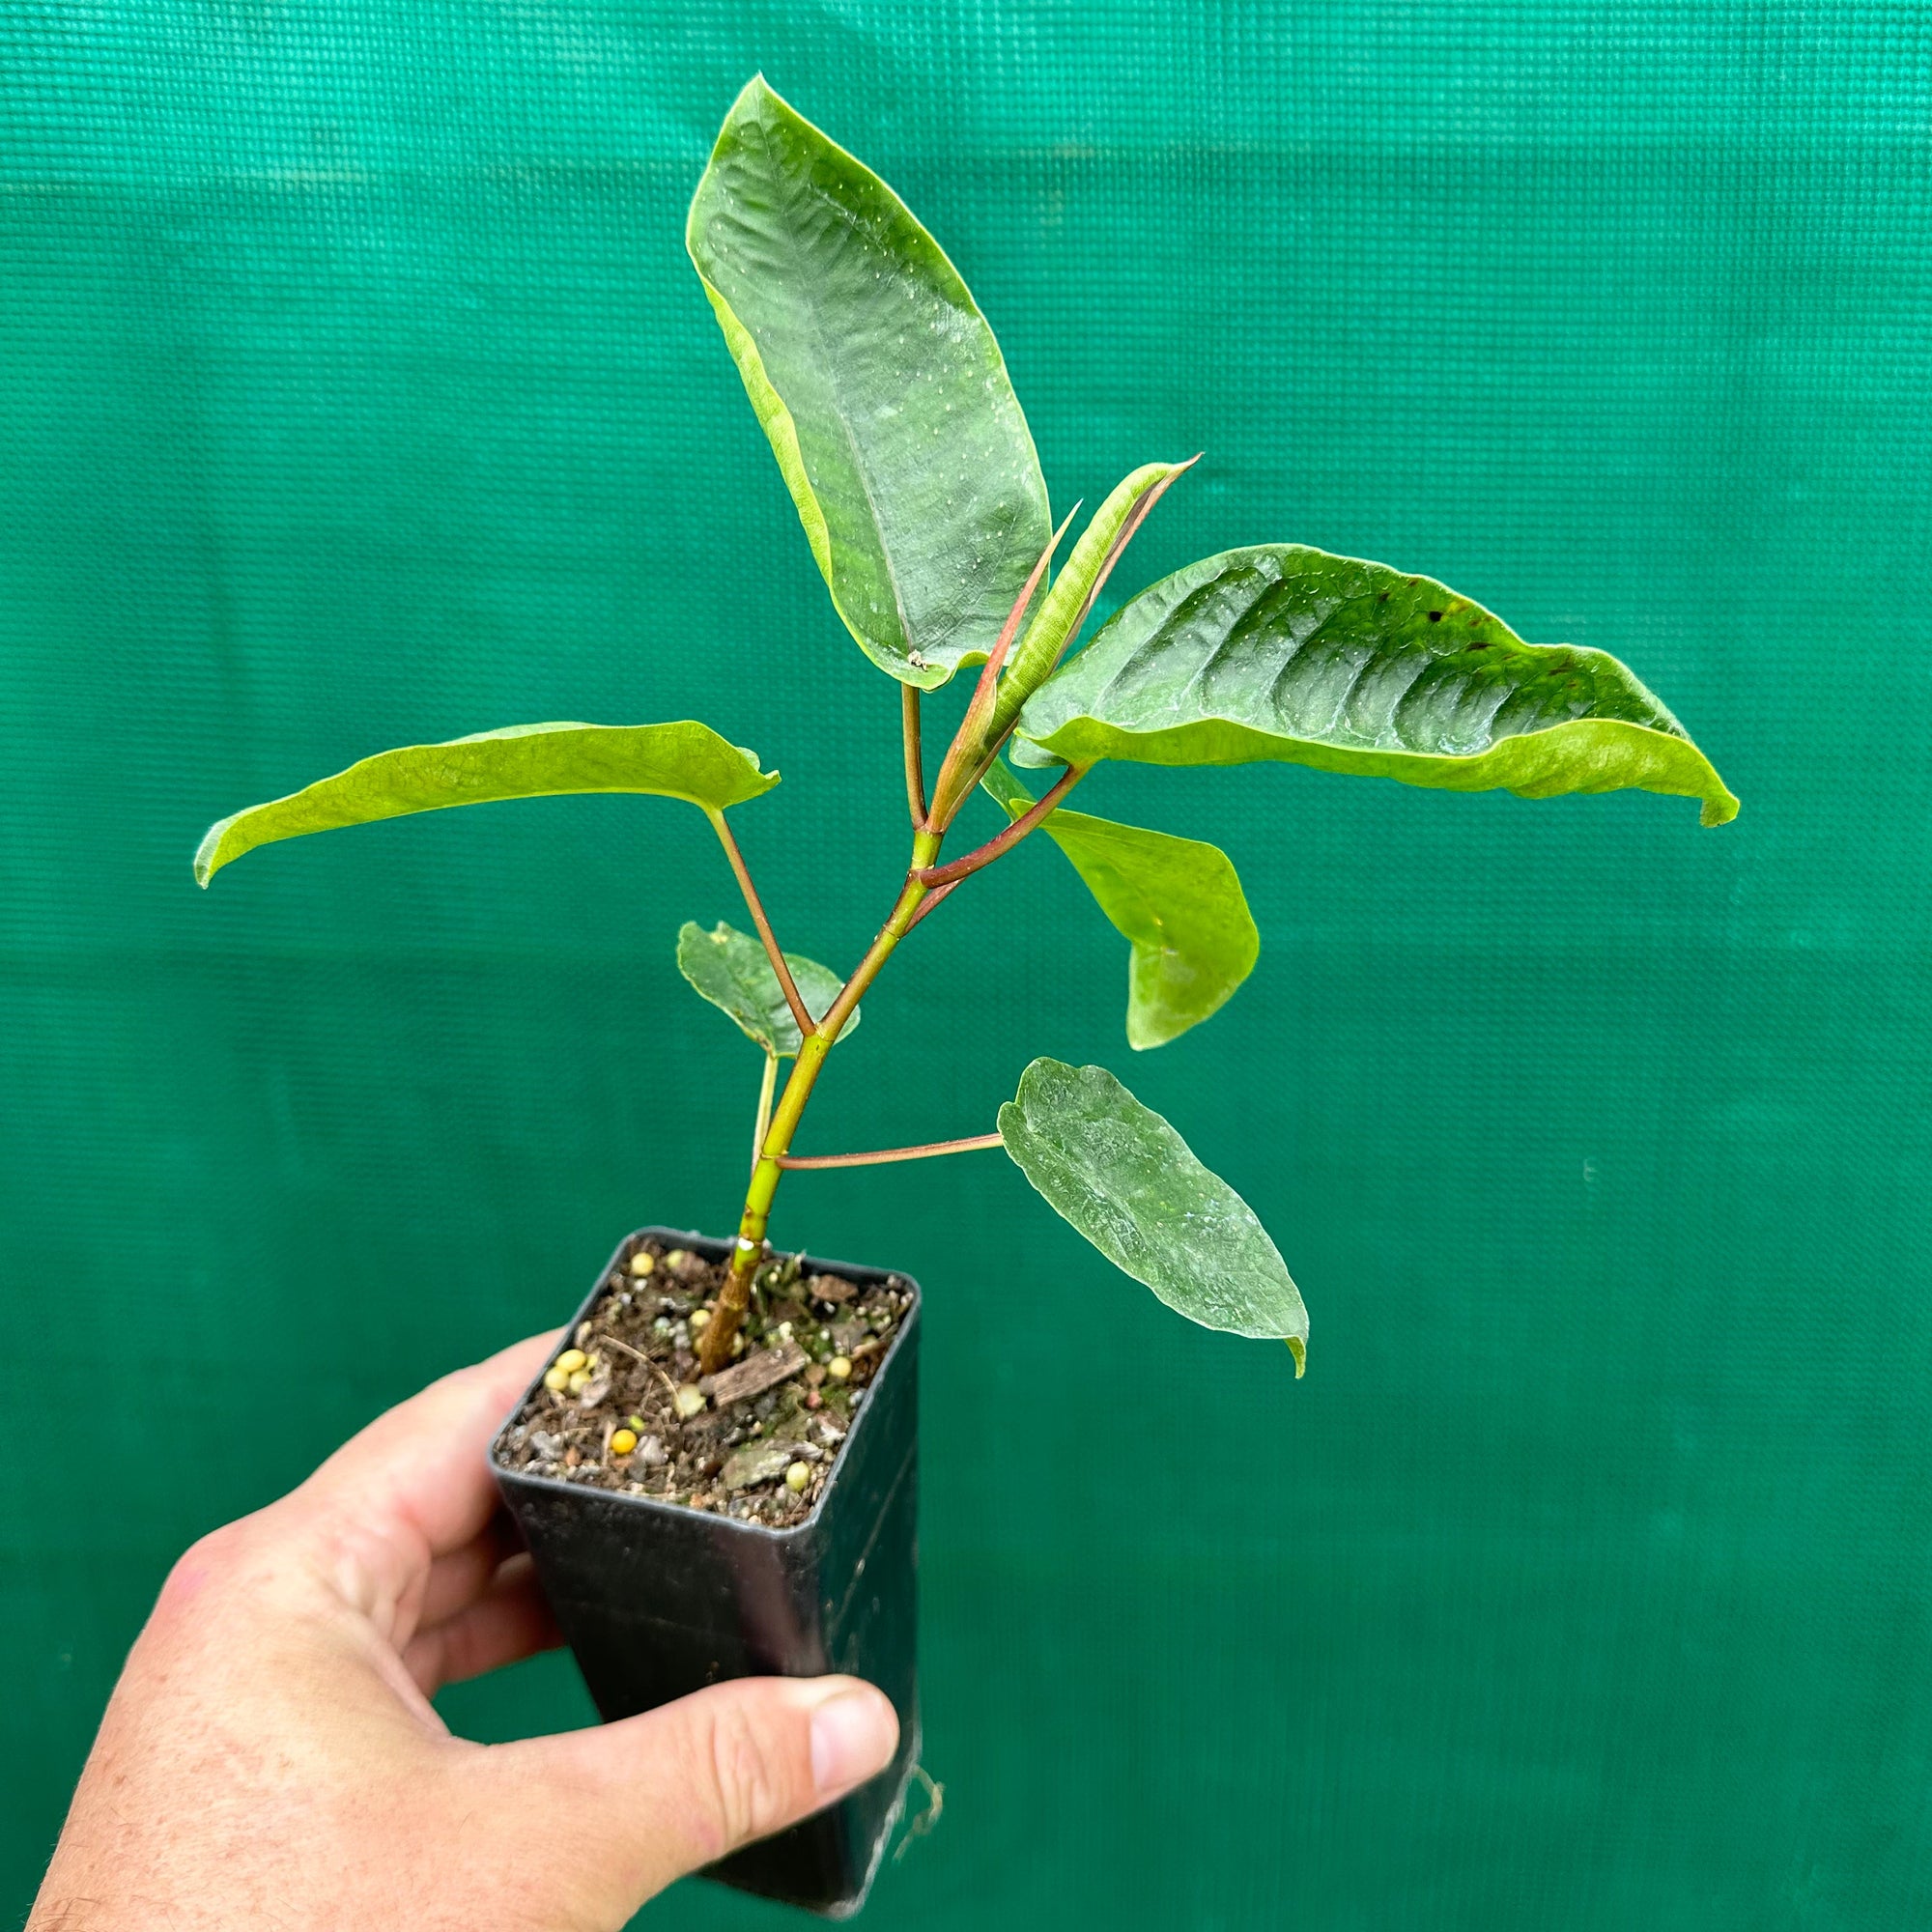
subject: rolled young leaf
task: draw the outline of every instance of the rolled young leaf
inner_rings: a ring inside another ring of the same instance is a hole
[[[759,796],[780,782],[779,773],[761,773],[756,755],[693,720],[625,727],[556,722],[507,727],[444,743],[406,747],[376,754],[289,796],[246,809],[210,827],[195,857],[195,875],[204,888],[217,869],[259,845],[336,828],[470,804],[534,796],[601,792],[645,793],[680,798],[710,811]]]
[[[1733,818],[1739,804],[1668,710],[1618,661],[1601,650],[1527,644],[1492,613],[1429,579],[1295,545],[1263,545],[1207,557],[1153,585],[1120,610],[1084,651],[1034,693],[1021,717],[1013,762],[1025,765],[1121,758],[1159,764],[1221,764],[1272,759],[1456,790],[1505,788],[1528,798],[1633,787],[1700,798],[1706,826]]]
[[[1050,1205],[1103,1254],[1178,1312],[1204,1326],[1254,1337],[1287,1340],[1294,1350],[1299,1373],[1308,1331],[1307,1310],[1278,1252],[1252,1210],[1227,1183],[1203,1166],[1168,1122],[1137,1101],[1107,1070],[1040,1058],[1023,1073],[1015,1098],[1001,1107],[997,1124],[1007,1151]]]
[[[1051,674],[1143,503],[1192,464],[1158,462],[1140,467],[1117,485],[1082,532],[1065,566],[1043,599],[1013,649],[1001,678],[999,694],[986,735],[987,744],[997,744],[1033,691]]]
[[[709,933],[694,922],[687,922],[678,932],[677,962],[680,972],[700,996],[724,1011],[757,1044],[780,1057],[796,1057],[801,1045],[800,1034],[775,972],[760,941],[722,922]],[[821,1018],[832,1007],[844,983],[833,970],[808,957],[788,952],[784,956],[800,994],[814,1018]],[[856,1028],[861,1014],[856,1007],[841,1028],[841,1039]]]
[[[1060,808],[1047,816],[1039,828],[1065,855],[1111,923],[1131,943],[1126,1037],[1137,1051],[1164,1044],[1218,1010],[1250,974],[1259,954],[1260,940],[1235,867],[1217,846]],[[1036,801],[997,759],[981,784],[1016,821]]]
[[[992,333],[948,257],[885,183],[784,102],[759,76],[746,86],[726,117],[688,214],[687,244],[840,615],[871,661],[902,682],[931,690],[962,665],[983,660],[1050,534],[1046,491],[1032,439]]]

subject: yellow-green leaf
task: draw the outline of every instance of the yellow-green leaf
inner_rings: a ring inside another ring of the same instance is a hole
[[[1158,461],[1136,469],[1118,484],[1083,530],[1063,571],[1039,603],[1006,665],[988,729],[987,743],[998,743],[1031,693],[1049,676],[1070,639],[1128,527],[1147,499],[1190,465]]]
[[[1111,923],[1130,943],[1126,1038],[1137,1051],[1163,1044],[1217,1011],[1250,974],[1259,954],[1260,938],[1232,861],[1214,845],[1060,808],[1039,826],[1067,858]],[[1016,821],[1036,801],[1000,761],[994,760],[981,785]]]
[[[406,747],[376,754],[294,794],[244,810],[211,826],[195,857],[195,877],[205,887],[219,868],[256,846],[332,829],[459,806],[526,797],[594,792],[644,793],[681,798],[711,812],[760,795],[779,782],[779,774],[760,772],[757,757],[695,720],[629,726],[554,723],[512,726],[442,743]]]

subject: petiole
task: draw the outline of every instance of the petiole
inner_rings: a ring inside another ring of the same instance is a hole
[[[950,888],[1003,855],[1032,833],[1060,804],[1090,767],[1068,767],[1047,793],[1020,818],[974,851],[945,865],[919,868],[913,874],[920,882],[935,890]]]
[[[724,848],[801,1037],[810,1034],[816,1023],[801,997],[788,965],[779,946],[741,852],[721,810],[706,808],[706,812]]]
[[[884,1164],[927,1158],[967,1151],[987,1150],[1004,1145],[1001,1133],[993,1133],[950,1141],[850,1153],[820,1156],[777,1156],[778,1165],[785,1169],[828,1169]]]

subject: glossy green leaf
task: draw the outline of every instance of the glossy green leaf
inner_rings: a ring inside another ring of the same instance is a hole
[[[1601,650],[1526,644],[1492,613],[1431,580],[1298,546],[1267,545],[1228,552],[1179,571],[1123,606],[1085,650],[1033,694],[1020,720],[1016,764],[1089,763],[1108,756],[1159,764],[1222,764],[1271,759],[1455,790],[1504,788],[1530,798],[1632,787],[1701,798],[1707,826],[1733,818],[1739,804],[1671,714],[1621,663]]]
[[[1086,526],[1060,575],[1042,598],[1007,662],[988,733],[988,743],[998,743],[1031,693],[1049,676],[1067,644],[1128,526],[1148,497],[1190,466],[1186,464],[1155,463],[1140,467],[1120,482]]]
[[[756,756],[693,720],[628,727],[556,722],[509,727],[443,743],[407,747],[374,755],[289,796],[247,809],[211,827],[195,857],[196,879],[205,887],[218,868],[257,846],[323,831],[446,808],[524,797],[594,792],[648,793],[679,798],[712,811],[760,795],[779,782],[778,773],[761,773]]]
[[[1115,1264],[1185,1317],[1209,1328],[1291,1342],[1299,1364],[1308,1330],[1306,1309],[1279,1253],[1252,1210],[1228,1184],[1201,1164],[1168,1122],[1137,1101],[1109,1071],[1041,1058],[1025,1069],[1015,1098],[1001,1108],[997,1125],[1009,1154],[1054,1208]]]
[[[1039,828],[1065,855],[1111,923],[1131,943],[1126,1036],[1136,1051],[1163,1044],[1218,1010],[1249,975],[1259,954],[1259,937],[1235,867],[1215,845],[1115,822],[1061,808],[1050,814]],[[1036,802],[998,759],[981,781],[984,789],[1016,820]]]
[[[792,109],[758,76],[744,89],[726,118],[690,210],[686,241],[839,613],[866,654],[900,681],[929,690],[987,653],[1051,530],[1037,455],[994,337],[948,257],[883,181]]]
[[[760,941],[722,922],[709,933],[694,922],[687,922],[680,929],[676,956],[679,970],[697,993],[728,1015],[750,1038],[771,1053],[789,1058],[800,1050],[800,1034],[775,972]],[[845,982],[831,969],[803,955],[784,953],[802,1000],[816,1020],[828,1012]],[[842,1028],[841,1039],[859,1025],[860,1011],[856,1007]]]

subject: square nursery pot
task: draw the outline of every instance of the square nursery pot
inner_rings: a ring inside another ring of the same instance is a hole
[[[607,1722],[645,1711],[726,1678],[847,1672],[875,1684],[894,1701],[901,1724],[898,1752],[888,1770],[831,1808],[717,1862],[706,1876],[833,1918],[850,1917],[862,1906],[902,1804],[919,1749],[916,1658],[917,1380],[921,1292],[904,1274],[804,1256],[801,1266],[871,1287],[892,1278],[913,1295],[810,1516],[782,1531],[659,1500],[503,1468],[492,1449],[492,1470],[533,1558],[536,1573],[601,1716]],[[637,1248],[652,1237],[722,1261],[732,1242],[655,1226],[625,1238],[572,1321],[585,1321]]]

